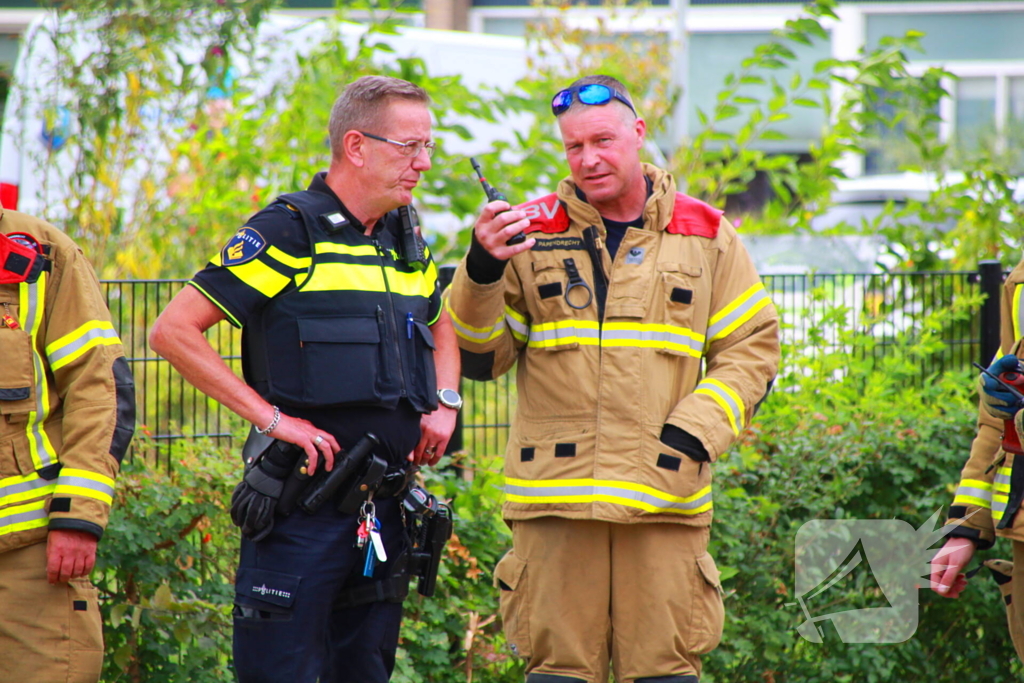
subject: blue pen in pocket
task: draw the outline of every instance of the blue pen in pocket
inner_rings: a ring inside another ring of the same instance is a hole
[[[414,326],[414,320],[412,312],[408,312],[406,317],[407,329],[407,338],[412,340],[413,336]]]

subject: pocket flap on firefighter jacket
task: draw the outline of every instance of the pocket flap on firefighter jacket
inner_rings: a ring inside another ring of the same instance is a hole
[[[511,591],[516,591],[526,566],[526,561],[516,555],[510,550],[499,562],[495,568],[494,579],[494,586],[502,590]]]
[[[720,589],[720,572],[710,554],[705,554],[697,557],[697,565],[706,582],[712,587]]]
[[[255,602],[262,602],[286,608],[291,607],[294,601],[302,577],[270,571],[247,568],[241,568],[238,572],[236,578],[236,595],[239,600],[251,605]]]
[[[301,342],[326,343],[380,343],[380,332],[376,319],[372,317],[362,316],[354,317],[310,317],[298,319],[299,337]]]

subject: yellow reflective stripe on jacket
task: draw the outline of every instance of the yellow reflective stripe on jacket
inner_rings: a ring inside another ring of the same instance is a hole
[[[997,522],[1001,520],[1008,504],[1010,488],[1011,467],[999,467],[993,481],[993,488],[991,508],[993,521]]]
[[[577,343],[581,345],[596,346],[600,343],[600,327],[597,321],[567,320],[534,325],[530,328],[528,346],[536,348],[545,348],[572,344]]]
[[[693,393],[709,395],[725,412],[733,432],[737,435],[743,426],[743,417],[745,413],[745,406],[740,396],[723,383],[713,378],[706,378],[698,384]]]
[[[505,310],[505,321],[509,328],[514,338],[521,342],[527,342],[529,338],[529,334],[530,328],[525,316],[514,309],[506,305]]]
[[[44,270],[35,283],[22,282],[19,286],[20,307],[24,331],[30,336],[31,342],[36,402],[35,410],[29,411],[26,426],[30,452],[34,468],[38,470],[58,462],[56,452],[42,425],[49,415],[49,389],[42,358],[38,351],[37,339],[42,321],[46,292],[47,274]]]
[[[601,346],[605,348],[612,347],[627,347],[672,349],[698,358],[702,356],[705,337],[687,328],[666,324],[646,323],[608,322],[601,329]]]
[[[0,535],[8,534],[35,528],[47,526],[49,521],[45,506],[47,501],[43,500],[0,510]]]
[[[573,504],[603,502],[641,509],[653,513],[660,512],[687,515],[698,515],[713,508],[711,485],[688,497],[678,497],[641,484],[609,480],[579,479],[528,480],[505,477],[505,491],[507,501],[528,504]]]
[[[87,497],[102,501],[107,504],[111,504],[114,490],[114,480],[106,476],[86,470],[75,469],[64,467],[61,472],[56,484],[54,495],[73,495]]]
[[[60,338],[46,347],[46,354],[49,360],[51,371],[55,371],[79,358],[91,349],[101,345],[113,345],[121,343],[111,323],[107,321],[89,321],[74,331]]]
[[[762,283],[757,282],[722,309],[710,317],[707,334],[709,341],[713,341],[726,337],[749,320],[759,311],[770,303],[770,298]]]
[[[53,492],[57,482],[45,480],[36,473],[22,476],[17,476],[0,479],[0,507],[7,506],[48,495]]]
[[[303,291],[346,291],[385,292],[389,289],[393,294],[429,298],[434,292],[436,278],[429,278],[430,273],[422,274],[417,272],[405,273],[386,266],[374,265],[343,263],[321,263],[315,267],[311,278],[303,287]],[[296,284],[300,285],[306,279],[304,274],[296,278]],[[385,269],[387,273],[387,283],[384,278]]]
[[[500,317],[495,323],[488,327],[476,327],[469,325],[460,319],[451,308],[450,304],[450,300],[446,300],[445,305],[453,324],[455,331],[458,336],[475,343],[485,343],[501,336],[505,329],[505,316]]]
[[[984,481],[971,479],[963,479],[960,482],[954,496],[953,505],[970,505],[990,509],[992,506],[993,484]]]
[[[1016,340],[1021,338],[1021,321],[1024,316],[1022,316],[1021,306],[1024,305],[1022,301],[1022,292],[1024,292],[1024,284],[1019,284],[1014,288],[1012,308],[1012,323],[1014,339]]]

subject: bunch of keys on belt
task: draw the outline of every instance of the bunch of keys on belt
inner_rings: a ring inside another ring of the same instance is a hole
[[[381,535],[381,524],[375,515],[375,506],[371,499],[362,503],[360,511],[360,521],[357,530],[357,539],[356,546],[366,551],[363,573],[364,577],[372,577],[377,560],[383,563],[387,561],[387,556]]]

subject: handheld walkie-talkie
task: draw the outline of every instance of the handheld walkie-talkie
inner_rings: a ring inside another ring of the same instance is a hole
[[[427,259],[422,238],[416,233],[416,228],[419,224],[418,215],[413,205],[400,206],[398,211],[401,222],[401,246],[404,260],[415,269],[422,272],[427,266]]]
[[[470,157],[470,161],[477,175],[489,201],[505,201],[510,203],[507,197],[502,193],[489,184],[484,176],[481,168],[475,158]],[[523,242],[527,239],[525,232],[521,232],[511,238],[506,243],[509,247]]]

